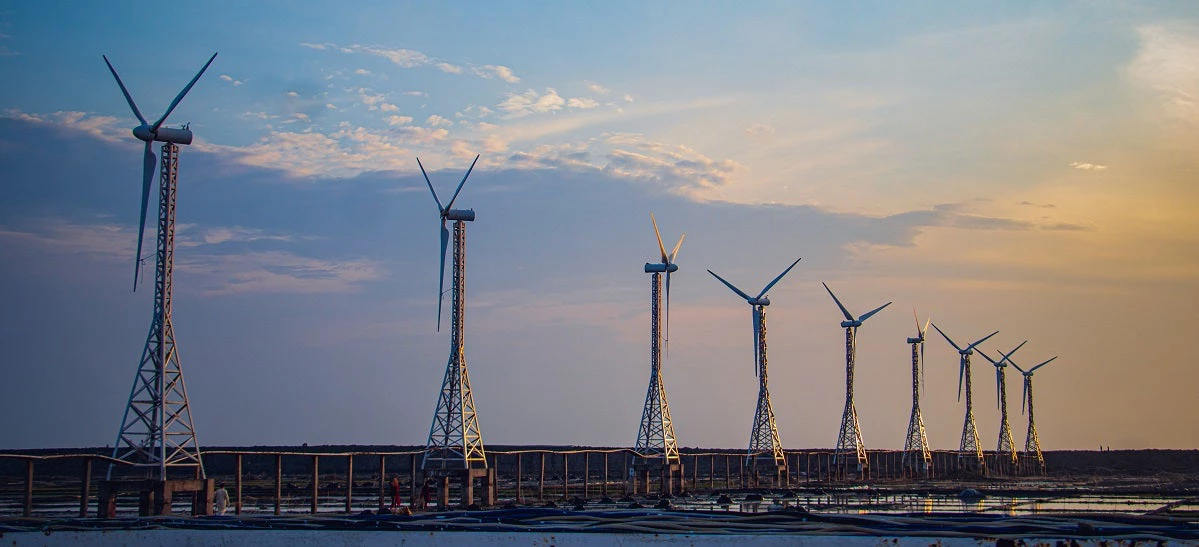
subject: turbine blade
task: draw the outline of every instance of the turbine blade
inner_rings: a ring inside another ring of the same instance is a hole
[[[840,310],[843,314],[847,321],[854,321],[855,319],[842,304],[839,300],[831,290],[826,284],[822,282],[823,286],[833,299]]]
[[[920,324],[918,319],[918,315],[915,308],[913,308],[913,315],[917,329],[918,335],[920,334]]]
[[[670,312],[670,298],[671,276],[670,272],[668,270],[666,273],[665,287],[666,297],[665,320],[666,325],[665,332],[665,353],[667,357],[669,352]]]
[[[655,233],[660,250],[662,263],[669,263],[668,256],[665,250],[656,221],[653,213],[651,211],[651,221],[652,221]]]
[[[1025,409],[1028,397],[1028,390],[1029,380],[1026,375],[1023,384],[1022,402],[1021,415],[1025,414]]]
[[[760,367],[761,357],[760,353],[761,347],[761,309],[757,306],[752,306],[752,312],[754,343],[754,352],[755,356],[754,367],[754,374],[756,378],[760,375]]]
[[[958,398],[959,403],[960,402],[963,383],[963,379],[965,367],[966,365],[964,360],[968,357],[964,354],[962,354],[960,359],[959,368]]]
[[[460,182],[451,198],[445,208],[448,210],[452,207],[465,183],[467,179],[473,170],[480,156],[476,154],[476,158],[472,162],[470,167]]]
[[[992,364],[997,366],[1003,361],[998,362],[993,359],[988,355],[980,349],[976,348],[976,352],[981,355],[986,359]],[[1002,356],[1002,351],[1001,354]]]
[[[447,245],[448,247],[449,232],[445,225],[444,219],[442,222],[440,242],[441,244],[441,255],[439,275],[438,317],[437,330],[439,333],[443,305],[444,287],[444,275]]]
[[[864,322],[872,316],[885,308],[893,302],[889,302],[864,314],[858,319],[860,322]]]
[[[924,326],[920,331],[920,338],[924,338],[927,329],[931,323],[931,315],[929,318],[928,317]]]
[[[726,286],[743,298],[747,301],[753,300],[752,298],[742,291],[721,277],[710,270],[707,270],[710,274],[720,281]]]
[[[1000,362],[1008,361],[1007,362],[1011,363],[1010,356],[1015,353],[1027,343],[1027,340],[1025,340],[1015,348],[1009,352],[1005,354],[1000,351],[1001,358]]]
[[[978,345],[995,335],[1000,331],[997,330],[986,336],[980,339],[969,345],[966,349],[968,351],[974,349]]]
[[[159,119],[155,122],[151,128],[152,133],[157,131],[166,119],[190,90],[215,59],[218,53],[214,53],[208,61],[175,98]]]
[[[999,367],[996,367],[996,392],[997,410],[1002,410],[1001,403],[1001,393],[1000,393],[1003,376]]]
[[[110,71],[116,80],[128,104],[139,121],[142,125],[146,125],[147,123],[116,71],[109,61],[106,56],[102,56]]]
[[[672,251],[669,257],[669,262],[674,264],[675,259],[683,241],[685,237],[685,232],[680,237],[678,241]]]
[[[957,350],[960,352],[963,351],[959,346],[934,324],[931,325],[945,338],[945,340],[948,342]]]
[[[143,241],[144,229],[146,221],[149,197],[154,173],[156,169],[156,157],[152,150],[152,141],[145,142],[143,161],[143,175],[142,194],[137,249],[135,257],[135,266],[134,291],[136,291],[139,274],[140,270],[139,266]]]
[[[418,157],[417,156],[417,161],[426,182],[433,196],[438,207],[439,213],[443,214],[449,209],[443,207],[433,187],[432,186],[431,182]]]
[[[1009,359],[1008,361],[1009,363],[1023,374],[1027,374],[1027,371],[1026,371],[1014,362]]]
[[[921,394],[923,395],[925,391],[925,351],[924,353],[925,343],[921,341],[920,354],[920,382]]]
[[[1039,364],[1029,369],[1028,373],[1030,374],[1037,369],[1042,367],[1057,359],[1058,357],[1056,356]]]
[[[787,274],[802,258],[798,258],[781,273],[763,288],[761,292],[758,294],[758,298],[760,298],[764,295]]]

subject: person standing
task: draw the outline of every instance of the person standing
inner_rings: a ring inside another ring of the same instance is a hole
[[[390,483],[391,503],[390,509],[393,511],[397,510],[401,506],[400,497],[400,484],[398,475],[394,475]]]
[[[224,515],[226,512],[229,500],[229,495],[225,487],[224,483],[220,483],[217,490],[213,493],[213,503],[215,512],[220,515]]]

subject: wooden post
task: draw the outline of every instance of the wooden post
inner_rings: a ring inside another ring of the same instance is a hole
[[[602,496],[607,497],[608,495],[609,469],[609,453],[605,451],[603,454],[603,473]]]
[[[519,505],[523,502],[522,491],[522,453],[518,452],[516,454],[516,490],[515,499],[517,504]]]
[[[589,499],[589,475],[590,467],[589,460],[590,452],[584,452],[584,466],[583,489],[583,496],[582,496],[584,500]]]
[[[79,517],[84,518],[87,516],[88,500],[90,496],[90,486],[92,474],[92,457],[85,457],[83,460],[82,479],[79,510]]]
[[[731,486],[731,472],[730,457],[727,453],[724,457],[725,463],[725,485],[724,487],[727,491]]]
[[[569,483],[569,470],[568,466],[569,460],[569,453],[564,453],[563,456],[563,499],[568,499]]]
[[[694,454],[693,459],[692,488],[694,490],[698,490],[698,480],[699,456]],[[683,490],[687,490],[684,484]]]
[[[715,491],[715,466],[716,456],[713,454],[709,456],[709,471],[708,484],[710,493]]]
[[[352,512],[353,471],[353,455],[347,455],[346,468],[346,482],[345,505],[345,512],[348,513]]]
[[[27,517],[31,516],[33,501],[34,459],[26,459],[26,470],[25,485],[23,505],[23,516]]]
[[[242,466],[243,461],[242,454],[235,454],[235,496],[234,511],[235,515],[241,515],[243,501],[242,494],[243,479]]]
[[[282,474],[282,454],[275,454],[275,492],[274,515],[281,515]]]
[[[418,487],[417,460],[417,453],[410,454],[410,499],[415,499],[419,494],[420,488],[423,488],[423,483]],[[443,500],[439,508],[445,507],[444,503],[448,503],[448,500]]]
[[[379,508],[381,509],[387,507],[386,490],[388,482],[386,478],[386,455],[379,455],[379,468],[380,470],[379,475],[380,479],[379,484]]]
[[[313,514],[317,513],[318,509],[319,495],[319,455],[313,454],[312,459],[311,496],[311,501],[310,512]]]
[[[538,498],[539,502],[544,501],[545,470],[545,452],[540,452],[540,473],[538,494]]]

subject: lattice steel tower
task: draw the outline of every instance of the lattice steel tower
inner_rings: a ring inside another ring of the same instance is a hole
[[[151,479],[166,480],[171,469],[191,469],[189,476],[205,477],[201,453],[196,435],[174,333],[172,317],[173,268],[179,145],[191,144],[194,136],[188,127],[178,128],[162,127],[165,120],[216,58],[215,53],[178,95],[159,119],[152,124],[146,121],[112,65],[104,59],[131,109],[141,124],[132,131],[134,136],[144,142],[141,214],[135,263],[134,291],[138,284],[142,244],[150,191],[157,166],[159,177],[159,198],[155,271],[155,292],[151,325],[114,445],[113,458],[145,470]],[[162,142],[160,165],[152,150],[153,142]],[[110,464],[106,476],[111,479],[115,464]]]
[[[1033,391],[1032,378],[1033,372],[1058,358],[1056,356],[1033,367],[1026,371],[1020,368],[1016,363],[1012,362],[1013,366],[1020,370],[1023,376],[1022,412],[1024,404],[1027,403],[1028,425],[1025,447],[1025,458],[1034,458],[1038,463],[1039,472],[1043,474],[1045,470],[1045,464],[1039,441],[1035,424],[1033,405]]]
[[[645,263],[644,271],[651,274],[651,325],[650,378],[635,446],[635,450],[644,461],[661,460],[663,464],[679,463],[679,454],[661,370],[663,341],[668,339],[668,331],[670,274],[679,269],[674,260],[685,236],[683,234],[671,253],[667,254],[661,239],[655,219],[651,212],[651,216],[661,256],[660,263]],[[666,312],[667,336],[663,337],[662,320],[663,273],[666,274]]]
[[[922,328],[914,311],[914,317],[916,317],[917,336],[907,338],[907,343],[911,345],[912,367],[912,410],[907,431],[903,456],[901,464],[904,468],[916,470],[926,475],[931,471],[932,458],[920,409],[920,401],[922,368],[924,353],[925,334],[932,319],[927,320]]]
[[[1005,370],[1010,357],[1012,355],[1027,343],[1027,339],[1011,351],[1005,354],[1000,352],[1001,360],[995,361],[980,349],[979,354],[989,361],[996,369],[997,404],[1001,414],[1001,419],[996,454],[1000,461],[1006,460],[1010,469],[1014,471],[1018,469],[1018,457],[1009,423],[1006,396],[1006,380]]]
[[[965,383],[966,403],[966,411],[959,451],[959,459],[967,458],[971,459],[981,472],[986,472],[986,464],[978,434],[973,412],[972,401],[972,388],[970,360],[974,347],[998,333],[996,331],[970,344],[964,349],[960,347],[933,323],[934,328],[958,351],[960,356],[959,371],[959,386],[958,399],[961,400],[963,378]]]
[[[766,327],[766,307],[770,305],[770,301],[766,293],[786,275],[801,260],[797,258],[791,265],[764,287],[756,297],[750,296],[710,270],[707,271],[748,303],[751,308],[754,338],[755,372],[759,380],[759,392],[747,452],[746,466],[755,467],[760,463],[769,463],[777,470],[786,470],[786,458],[777,428],[768,390]]]
[[[841,455],[853,452],[855,455],[859,471],[864,472],[868,466],[868,460],[858,421],[853,392],[856,351],[856,330],[869,318],[891,304],[891,301],[856,318],[844,307],[826,284],[822,283],[846,319],[839,324],[846,330],[846,403],[833,457],[833,465],[846,465]]]
[[[418,158],[418,163],[438,207],[441,220],[441,261],[439,283],[438,330],[440,326],[441,303],[444,292],[444,270],[449,234],[445,224],[448,220],[453,220],[453,239],[451,333],[450,353],[422,462],[422,471],[487,468],[486,456],[468,372],[464,349],[465,283],[465,223],[475,220],[474,210],[452,210],[453,204],[479,158],[477,155],[448,203],[443,206]]]

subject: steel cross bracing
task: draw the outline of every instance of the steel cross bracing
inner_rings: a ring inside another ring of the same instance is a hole
[[[997,448],[997,456],[1002,457],[1006,457],[1014,470],[1018,464],[1018,456],[1014,446],[1014,442],[1008,418],[1008,408],[1006,396],[1005,366],[999,366],[997,369],[997,381],[999,385],[1000,399],[1001,423]]]
[[[860,430],[853,398],[854,366],[856,350],[856,327],[846,327],[846,404],[833,458],[834,463],[848,463],[841,460],[842,453],[855,452],[858,468],[864,470],[868,465],[865,447]]]
[[[932,459],[919,404],[920,387],[919,382],[920,347],[924,342],[922,337],[911,343],[912,349],[912,387],[913,405],[905,442],[903,458],[901,463],[903,467],[917,469],[927,474],[931,468]]]
[[[966,411],[959,451],[959,458],[974,457],[980,469],[985,472],[986,464],[977,429],[972,406],[972,380],[969,353],[961,353],[961,368],[963,372],[965,385]]]
[[[422,462],[422,470],[486,468],[487,462],[469,378],[464,350],[465,276],[465,222],[457,219],[453,226],[453,245],[451,333],[451,350],[436,409]]]
[[[149,470],[150,478],[166,480],[169,468],[194,468],[193,476],[205,477],[201,454],[194,427],[173,329],[172,316],[173,269],[178,157],[179,147],[173,143],[164,143],[161,148],[159,205],[153,319],[113,450],[112,458]],[[115,463],[110,465],[106,476],[111,479]]]
[[[646,460],[662,459],[664,463],[679,462],[679,454],[661,371],[661,322],[662,284],[661,273],[654,272],[651,277],[651,373],[637,439],[634,450]]]
[[[748,450],[747,465],[768,459],[776,466],[785,466],[786,459],[777,428],[768,390],[767,371],[766,317],[765,306],[757,305],[758,334],[758,365],[760,388]]]
[[[1028,427],[1025,446],[1025,458],[1035,457],[1041,473],[1045,472],[1045,464],[1036,429],[1035,424],[1033,404],[1033,388],[1031,375],[1025,375],[1024,380],[1026,392],[1028,413]]]

